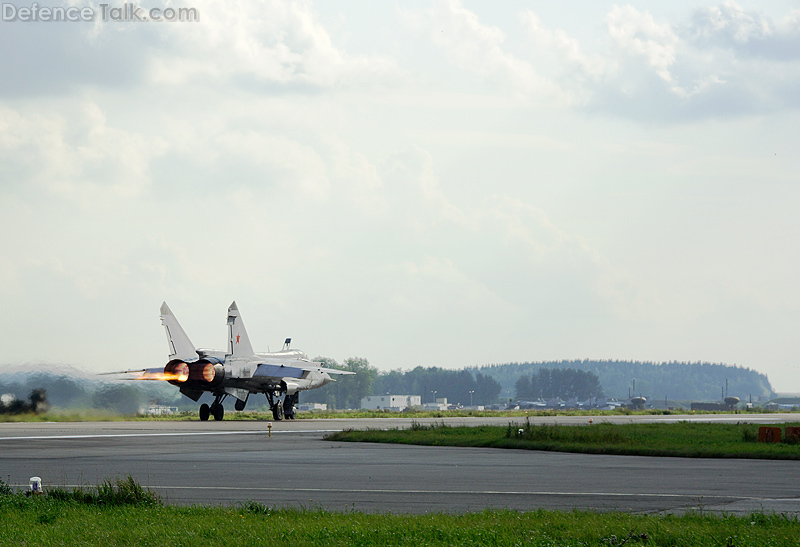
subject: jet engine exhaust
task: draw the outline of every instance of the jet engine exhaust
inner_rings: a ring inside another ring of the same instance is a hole
[[[189,379],[210,383],[216,378],[216,373],[214,365],[207,361],[200,361],[200,362],[189,364]]]
[[[163,369],[149,369],[136,379],[143,380],[165,380],[174,385],[185,385],[190,384],[204,386],[215,386],[221,383],[225,376],[225,373],[223,365],[213,360],[204,359],[196,362],[188,363],[176,359],[168,363]]]
[[[190,367],[183,361],[176,360],[168,363],[164,368],[163,375],[165,380],[167,380],[171,383],[176,384],[186,382],[190,376]]]

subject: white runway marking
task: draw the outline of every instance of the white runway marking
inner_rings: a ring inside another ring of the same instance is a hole
[[[144,437],[168,437],[191,436],[241,435],[267,435],[270,433],[265,430],[252,430],[248,431],[230,431],[208,432],[187,432],[155,433],[95,434],[73,435],[52,435],[20,436],[0,437],[0,441],[31,440],[63,440],[76,439],[109,438]],[[328,429],[324,430],[282,430],[272,431],[272,435],[290,433],[328,433],[341,431],[341,429]]]
[[[319,493],[399,494],[420,495],[440,494],[445,495],[486,495],[543,496],[577,496],[653,498],[661,499],[692,498],[707,500],[770,501],[800,501],[800,498],[768,498],[752,496],[730,495],[706,495],[691,493],[631,493],[609,492],[574,492],[552,491],[505,491],[483,490],[432,490],[410,489],[348,489],[326,488],[292,488],[292,492]],[[147,486],[152,490],[207,490],[211,488],[216,491],[247,492],[286,492],[286,487],[193,486]],[[69,485],[52,485],[56,487],[71,488],[81,488],[87,485]]]

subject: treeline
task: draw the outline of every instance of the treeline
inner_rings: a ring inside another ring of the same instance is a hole
[[[585,399],[600,396],[624,399],[631,395],[643,395],[652,400],[716,401],[722,398],[727,379],[727,395],[736,396],[746,402],[751,395],[755,403],[775,396],[767,376],[747,368],[720,364],[679,362],[659,363],[617,361],[582,360],[503,364],[454,370],[431,367],[417,367],[411,370],[379,371],[364,358],[352,357],[340,363],[331,358],[317,357],[325,366],[352,371],[355,375],[340,376],[321,389],[301,392],[300,402],[327,403],[330,409],[359,408],[362,397],[387,394],[419,395],[424,405],[438,398],[447,398],[449,404],[488,405],[513,398],[528,399],[560,397]],[[46,390],[48,403],[55,408],[96,408],[130,415],[148,404],[175,406],[183,410],[195,409],[198,404],[181,395],[175,387],[162,382],[106,382],[84,374],[57,371],[50,368],[0,374],[0,394],[11,394],[23,402],[33,390]],[[264,395],[250,398],[248,410],[266,409]],[[565,377],[561,371],[572,369]]]
[[[515,384],[516,397],[523,400],[536,399],[551,399],[557,397],[564,399],[577,398],[582,401],[595,397],[603,397],[603,392],[598,376],[591,371],[582,371],[570,368],[563,369],[540,369],[530,376],[524,375],[518,378]]]
[[[336,409],[359,408],[361,399],[372,394],[374,381],[378,375],[377,369],[369,364],[367,359],[358,357],[346,358],[341,365],[335,359],[327,357],[315,357],[313,361],[322,362],[324,367],[355,372],[355,375],[331,375],[335,381],[329,383],[321,388],[300,392],[300,404],[310,402],[327,404],[329,409]]]
[[[503,390],[514,390],[518,379],[523,376],[535,374],[542,369],[560,370],[569,368],[595,374],[598,378],[605,396],[623,399],[631,395],[643,395],[652,400],[662,400],[666,397],[672,400],[699,401],[716,401],[721,399],[727,380],[728,390],[727,395],[736,396],[745,401],[751,396],[754,402],[774,397],[774,391],[766,375],[747,368],[716,363],[686,362],[671,362],[659,363],[632,361],[602,360],[587,360],[512,363],[474,367],[467,370],[490,376],[501,384]]]
[[[363,358],[347,358],[340,364],[333,359],[325,357],[316,357],[314,361],[320,361],[327,367],[356,372],[356,375],[338,376],[335,381],[319,389],[302,392],[300,402],[315,402],[327,404],[329,409],[359,408],[361,399],[370,395],[382,395],[387,393],[403,395],[419,395],[423,404],[433,402],[437,399],[446,398],[449,404],[473,405],[485,405],[497,402],[501,391],[500,384],[488,376],[479,373],[474,375],[466,370],[449,370],[436,367],[418,367],[409,371],[396,370],[385,372],[378,371]]]
[[[449,404],[474,405],[486,405],[498,402],[501,392],[501,387],[499,383],[490,377],[480,373],[474,374],[467,370],[450,370],[437,367],[417,367],[409,371],[403,371],[397,370],[379,373],[372,394],[379,395],[386,393],[408,395],[421,395],[423,404],[434,401],[438,398],[446,398]]]

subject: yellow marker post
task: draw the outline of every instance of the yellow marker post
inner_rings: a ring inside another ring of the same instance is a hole
[[[268,437],[271,437],[272,422],[268,422]]]

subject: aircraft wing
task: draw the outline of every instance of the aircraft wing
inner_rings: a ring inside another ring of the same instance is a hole
[[[308,366],[300,367],[304,370],[323,372],[330,374],[349,375],[355,375],[356,373],[354,372],[322,367],[322,363],[310,362],[303,362]]]
[[[120,371],[106,372],[96,373],[99,375],[111,375],[128,374],[132,374],[136,373],[141,374],[147,373],[148,371],[152,372],[159,371],[163,371],[163,367],[160,367],[156,369],[132,369]]]
[[[292,361],[288,362],[284,360],[268,360],[258,364],[257,368],[253,375],[255,377],[298,378],[302,377],[303,373],[307,371],[326,373],[331,374],[349,375],[356,374],[353,372],[323,367],[321,363],[309,361],[301,360]]]

